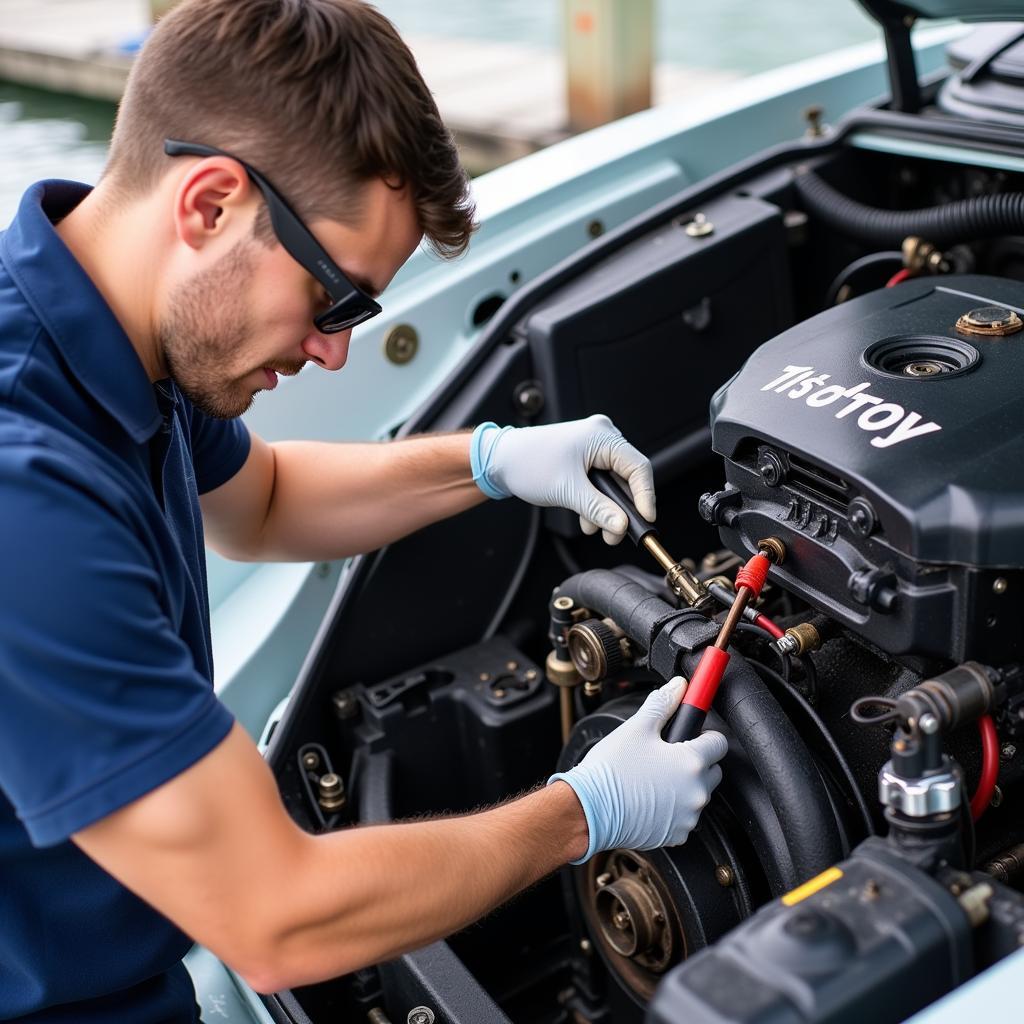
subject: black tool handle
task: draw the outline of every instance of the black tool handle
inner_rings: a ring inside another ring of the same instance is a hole
[[[670,722],[666,736],[667,742],[683,742],[698,737],[702,730],[708,713],[697,706],[683,703]]]
[[[627,516],[628,524],[627,533],[638,546],[644,537],[655,532],[654,528],[637,510],[627,490],[621,486],[614,474],[608,470],[592,469],[588,478],[599,491],[618,505]]]

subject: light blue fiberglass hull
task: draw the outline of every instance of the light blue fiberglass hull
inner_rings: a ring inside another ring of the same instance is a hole
[[[296,378],[282,380],[272,396],[264,396],[246,418],[251,428],[267,439],[381,439],[390,436],[472,352],[481,330],[473,324],[473,311],[485,298],[507,297],[588,244],[594,231],[613,229],[679,191],[762,150],[793,139],[805,130],[803,112],[812,105],[822,107],[829,122],[887,92],[884,48],[880,43],[856,47],[736,82],[713,96],[647,111],[564,142],[476,179],[474,187],[482,226],[465,258],[449,265],[419,251],[386,291],[383,314],[356,332],[345,371],[337,376],[308,369]],[[252,735],[263,735],[299,674],[345,568],[345,563],[291,564],[238,564],[210,555],[209,570],[218,693]],[[206,1021],[272,1021],[258,997],[209,953],[197,948],[188,959]],[[1021,968],[1012,957],[914,1020],[940,1024],[1010,1002],[1000,998]],[[919,70],[927,76],[944,66],[944,44],[963,28],[928,29],[917,36]],[[384,356],[384,337],[398,324],[412,325],[420,340],[413,361],[397,366]],[[882,147],[885,141],[864,136],[864,148]]]

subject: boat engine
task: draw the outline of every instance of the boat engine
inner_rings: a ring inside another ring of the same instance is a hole
[[[1024,686],[1019,682],[1024,604],[1024,414],[1017,388],[1024,366],[1024,286],[1004,279],[965,276],[906,283],[831,308],[762,345],[712,400],[713,447],[725,460],[725,486],[700,497],[699,515],[717,526],[726,548],[691,567],[701,585],[726,603],[734,596],[727,574],[770,536],[782,541],[787,557],[771,570],[763,601],[741,624],[709,722],[729,737],[723,782],[685,845],[646,853],[617,849],[571,871],[570,900],[580,950],[570,1004],[580,1020],[655,1020],[763,1020],[785,1005],[793,1020],[823,1020],[839,1006],[870,1008],[878,1020],[900,1020],[1019,944],[1023,919],[1019,894],[1000,885],[1019,869],[1024,826],[1019,810]],[[548,676],[563,692],[563,727],[572,724],[557,767],[563,771],[635,710],[650,682],[692,672],[719,627],[657,576],[630,569],[584,571],[565,580],[552,595]],[[882,998],[885,964],[895,978],[912,960],[928,974]],[[854,991],[857,972],[877,980],[871,997]],[[657,1016],[644,1017],[645,1005],[658,988]],[[868,941],[874,930],[889,936],[890,948]],[[784,897],[738,928],[760,905]],[[747,995],[732,999],[722,978]],[[693,956],[735,928],[715,949]],[[825,908],[808,902],[820,889]]]

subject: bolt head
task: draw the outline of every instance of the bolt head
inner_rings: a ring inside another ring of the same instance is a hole
[[[721,864],[715,867],[715,879],[718,884],[723,887],[731,887],[735,882],[735,875],[732,869],[729,865]]]
[[[334,711],[337,717],[342,720],[350,719],[358,715],[360,709],[358,700],[354,694],[349,691],[342,690],[335,693],[331,698]]]
[[[526,381],[517,386],[513,393],[513,402],[517,410],[526,417],[536,416],[543,408],[545,404],[545,394],[538,381]]]
[[[848,520],[851,530],[859,536],[868,537],[875,530],[877,523],[877,516],[871,504],[865,498],[857,497],[850,502],[848,514]]]
[[[1008,590],[1008,581],[1002,577],[998,577],[993,582],[992,590],[995,595],[1002,595]]]
[[[435,1018],[434,1012],[430,1008],[423,1006],[418,1006],[409,1011],[407,1018],[407,1024],[434,1024]]]
[[[775,487],[782,481],[784,474],[784,468],[780,458],[775,452],[767,449],[760,453],[757,465],[758,471],[765,484],[771,487]]]

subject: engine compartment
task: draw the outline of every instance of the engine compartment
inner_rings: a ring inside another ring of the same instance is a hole
[[[730,737],[722,783],[686,845],[644,853],[612,851],[548,880],[451,939],[343,978],[275,996],[268,1004],[281,1021],[404,1020],[417,1007],[450,1024],[772,1019],[795,999],[807,1021],[842,1019],[852,1005],[882,1021],[902,1019],[1017,947],[1023,934],[1024,843],[1020,613],[1024,608],[1024,535],[1017,380],[1024,358],[1024,225],[888,249],[803,202],[799,178],[810,172],[850,199],[885,211],[911,211],[1024,191],[1024,175],[985,162],[883,153],[858,143],[869,130],[934,139],[935,125],[868,115],[833,135],[753,162],[653,213],[541,292],[528,311],[491,330],[491,339],[407,429],[454,430],[488,419],[524,425],[605,412],[656,465],[660,540],[704,586],[726,593],[710,617],[682,602],[646,553],[579,536],[574,516],[493,502],[358,561],[341,587],[269,755],[290,814],[309,831],[474,809],[526,790],[574,763],[637,708],[648,690],[676,672],[689,675],[719,627],[737,568],[770,535],[787,550],[755,611],[791,639],[785,644],[751,617],[741,623],[710,722]],[[929,786],[944,770],[965,792],[955,808],[929,804],[921,819],[879,799],[883,767]],[[896,711],[933,690],[986,685],[986,699],[947,714],[934,738]],[[977,129],[970,144],[992,156],[1004,142]],[[590,646],[590,661],[570,656],[569,630]],[[988,790],[983,809],[972,824],[966,796]],[[863,992],[848,980],[854,964],[875,979]],[[840,876],[785,902],[841,862]],[[550,659],[553,645],[576,670],[559,676]],[[977,722],[987,716],[995,725],[983,746]]]

